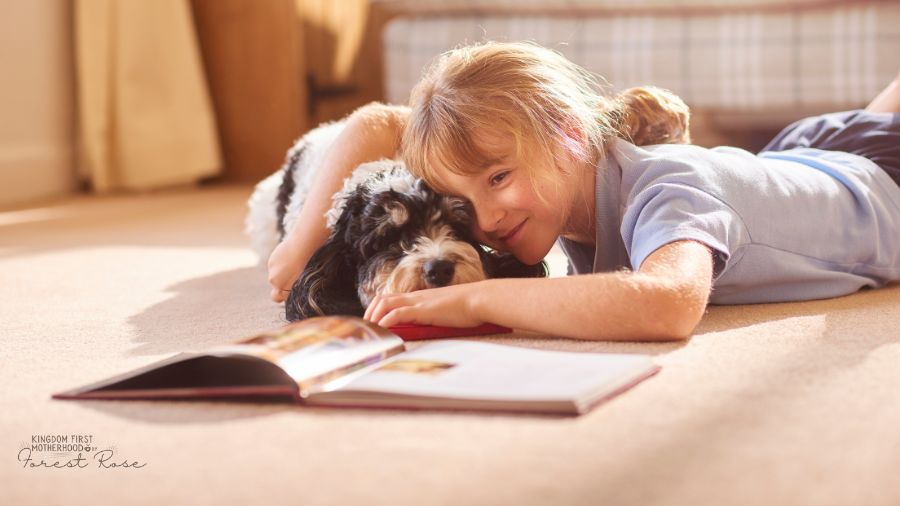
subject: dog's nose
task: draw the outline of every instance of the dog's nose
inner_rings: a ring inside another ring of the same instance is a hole
[[[424,274],[426,282],[430,285],[436,287],[448,285],[454,276],[454,263],[446,260],[430,260],[424,264]]]

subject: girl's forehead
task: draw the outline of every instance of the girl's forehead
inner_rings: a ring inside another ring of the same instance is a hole
[[[476,147],[491,160],[508,156],[515,152],[515,137],[510,133],[506,133],[496,130],[481,129],[473,132],[472,136],[472,140]]]
[[[499,164],[510,163],[515,155],[516,149],[515,136],[495,129],[475,129],[466,137],[465,141],[457,144],[445,144],[443,152],[435,152],[431,162],[432,169],[428,171],[426,179],[433,188],[441,193],[465,197],[472,194],[486,172]]]
[[[453,196],[469,199],[476,188],[480,174],[459,174],[448,171],[442,171],[439,177],[439,184],[437,190],[441,193]]]

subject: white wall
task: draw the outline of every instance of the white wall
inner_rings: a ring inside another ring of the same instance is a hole
[[[0,207],[15,206],[72,192],[75,185],[74,151],[74,75],[72,37],[72,8],[69,0],[0,0],[0,109]]]

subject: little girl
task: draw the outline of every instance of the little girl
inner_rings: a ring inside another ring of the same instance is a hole
[[[374,298],[365,317],[387,327],[403,322],[466,327],[486,322],[560,336],[612,340],[668,340],[688,338],[708,305],[807,300],[845,295],[864,287],[879,287],[900,277],[900,75],[866,110],[820,116],[792,124],[758,155],[730,147],[710,149],[677,143],[686,141],[687,112],[678,98],[652,88],[635,90],[617,100],[601,96],[589,74],[554,51],[525,43],[488,43],[454,50],[441,56],[412,93],[409,109],[373,105],[354,113],[326,159],[317,185],[318,201],[307,201],[297,225],[268,261],[274,300],[280,300],[326,233],[321,217],[342,180],[359,162],[400,155],[411,170],[437,190],[467,199],[475,215],[479,239],[493,248],[509,251],[525,263],[538,263],[557,241],[570,260],[570,277],[542,279],[499,279]]]

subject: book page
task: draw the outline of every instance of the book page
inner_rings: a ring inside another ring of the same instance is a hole
[[[513,401],[576,401],[592,397],[656,368],[650,356],[640,355],[558,352],[465,341],[431,343],[391,358],[370,372],[351,381],[339,389],[341,393],[366,392],[411,396]]]

